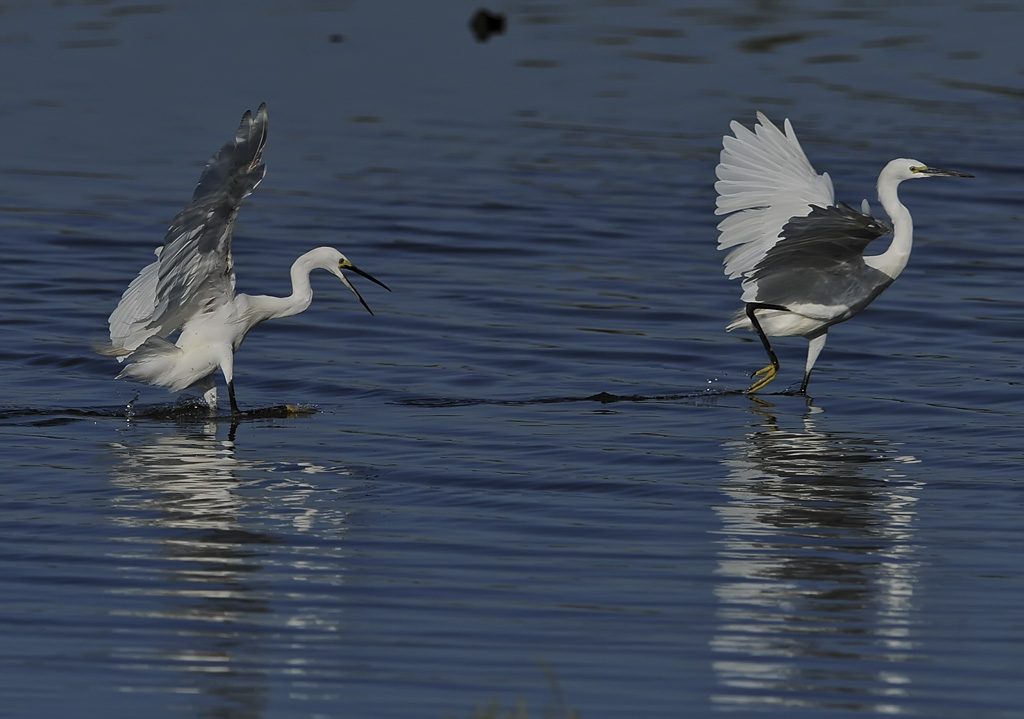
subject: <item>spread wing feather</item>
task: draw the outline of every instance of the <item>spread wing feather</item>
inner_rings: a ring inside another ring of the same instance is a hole
[[[782,228],[779,241],[771,247],[756,266],[744,274],[742,301],[788,306],[795,303],[818,305],[822,307],[854,307],[864,302],[866,294],[873,297],[892,281],[890,277],[866,265],[862,253],[872,241],[893,231],[888,222],[861,213],[842,202],[826,208],[815,207],[805,217],[795,217]]]
[[[736,137],[725,136],[719,164],[716,169],[717,215],[729,215],[717,226],[720,232],[718,248],[731,250],[725,259],[725,273],[731,278],[744,275],[753,269],[779,240],[784,226],[793,218],[808,215],[813,207],[827,207],[834,204],[834,190],[829,174],[817,174],[800,146],[789,120],[784,121],[784,133],[759,111],[753,132],[734,120],[729,127]]]
[[[254,116],[248,110],[243,116],[233,141],[227,142],[206,164],[191,202],[172,220],[163,244],[156,252],[157,260],[144,268],[127,289],[109,319],[111,347],[108,353],[125,356],[152,336],[165,338],[179,330],[190,317],[234,297],[235,285],[231,245],[234,227],[242,201],[255,189],[264,177],[266,169],[261,160],[267,136],[267,107],[263,103]]]

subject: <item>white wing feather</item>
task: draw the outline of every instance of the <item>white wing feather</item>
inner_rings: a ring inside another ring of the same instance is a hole
[[[100,349],[103,353],[123,359],[152,337],[166,338],[180,329],[192,317],[234,297],[235,289],[231,243],[234,226],[242,202],[263,179],[266,169],[261,160],[267,136],[267,105],[261,104],[254,118],[251,112],[244,113],[233,141],[227,142],[206,164],[191,202],[172,220],[163,245],[156,250],[157,260],[146,266],[130,284],[109,319],[110,345]]]
[[[156,248],[157,260],[143,268],[137,277],[129,284],[116,308],[109,317],[110,341],[113,348],[122,351],[118,353],[121,359],[137,347],[156,331],[147,327],[155,312],[157,284],[160,264],[159,259],[161,248]]]
[[[784,121],[785,134],[762,113],[757,112],[758,123],[752,132],[734,120],[729,126],[736,137],[725,136],[719,164],[716,169],[717,180],[715,187],[718,193],[716,215],[732,213],[718,225],[719,235],[718,250],[733,248],[725,259],[725,273],[732,279],[752,270],[778,240],[783,227],[792,218],[809,214],[812,205],[826,207],[834,204],[834,189],[828,173],[818,175],[808,160],[799,143],[788,119]]]

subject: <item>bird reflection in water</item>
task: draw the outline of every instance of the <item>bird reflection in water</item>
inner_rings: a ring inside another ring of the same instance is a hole
[[[122,442],[113,447],[119,461],[112,479],[121,489],[115,520],[127,527],[125,547],[115,559],[125,580],[112,591],[117,625],[128,627],[117,659],[124,667],[138,670],[138,686],[125,691],[154,691],[153,686],[171,685],[168,691],[188,697],[195,715],[263,716],[268,706],[272,650],[283,632],[301,632],[303,627],[315,625],[319,634],[332,631],[331,623],[288,601],[281,606],[279,585],[295,580],[308,556],[294,556],[293,534],[314,531],[340,536],[347,516],[317,509],[313,485],[301,481],[307,473],[338,470],[310,465],[280,468],[238,457],[232,433],[225,440],[223,425],[210,422],[190,425],[179,433],[161,426],[159,433],[129,427]],[[293,646],[301,645],[304,637],[292,635]]]
[[[900,669],[914,651],[913,621],[918,562],[914,558],[915,505],[923,483],[909,475],[917,460],[901,452],[899,444],[885,438],[867,438],[816,429],[814,413],[805,414],[801,431],[783,430],[771,413],[773,405],[761,401],[754,406],[760,424],[744,438],[724,444],[728,474],[723,486],[724,500],[716,509],[721,519],[716,589],[717,625],[711,644],[719,687],[712,700],[722,708],[737,709],[774,706],[853,707],[872,712],[901,713],[900,699],[910,690],[908,673]]]

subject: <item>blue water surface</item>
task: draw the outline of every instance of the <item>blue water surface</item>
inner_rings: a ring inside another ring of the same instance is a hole
[[[9,3],[3,14],[0,185],[0,361],[4,387],[0,424],[0,717],[553,717],[808,716],[1018,717],[1024,700],[1021,445],[1021,234],[1022,9],[1011,3],[938,2],[503,2],[507,32],[478,43],[468,29],[475,2],[251,2]],[[901,188],[915,219],[915,251],[903,276],[867,311],[831,332],[805,399],[797,395],[807,343],[780,339],[781,377],[757,398],[741,392],[766,359],[756,337],[723,331],[739,302],[739,286],[724,277],[716,244],[714,168],[731,119],[751,126],[756,111],[791,120],[816,170],[831,173],[839,198],[857,206],[887,160],[904,155],[977,175]],[[313,275],[315,302],[305,314],[256,328],[236,358],[236,385],[247,419],[213,418],[162,389],[116,381],[117,363],[94,353],[108,315],[190,195],[207,157],[231,136],[243,111],[269,103],[268,176],[241,212],[234,245],[239,291],[287,295],[291,260],[317,245],[334,245],[393,289],[390,294],[355,277],[372,316],[329,274]]]

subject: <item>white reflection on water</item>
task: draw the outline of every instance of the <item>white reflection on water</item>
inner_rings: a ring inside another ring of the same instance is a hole
[[[265,715],[274,675],[284,674],[300,684],[305,674],[302,648],[338,633],[342,624],[323,599],[325,586],[344,584],[344,542],[347,514],[336,499],[318,499],[328,492],[305,482],[304,478],[319,471],[345,475],[345,471],[306,463],[280,468],[239,458],[233,437],[219,438],[217,423],[193,425],[182,431],[126,432],[127,440],[112,447],[120,460],[111,480],[122,488],[122,510],[114,520],[137,531],[113,559],[124,582],[108,591],[116,598],[111,612],[125,629],[115,657],[123,667],[136,670],[139,681],[121,688],[124,692],[156,692],[186,695],[195,713],[251,717]],[[315,538],[295,541],[295,535],[317,534]],[[295,658],[282,649],[282,642],[295,650]]]
[[[897,442],[829,433],[815,429],[815,414],[805,414],[801,431],[781,430],[765,402],[754,407],[761,424],[741,441],[726,442],[724,462],[729,470],[723,489],[725,501],[716,508],[722,523],[717,573],[717,629],[711,643],[719,686],[712,700],[720,709],[765,706],[844,707],[895,715],[907,711],[900,699],[909,695],[911,679],[900,665],[912,657],[916,645],[913,634],[914,596],[918,563],[914,558],[915,505],[924,482],[906,476],[907,467],[918,463],[914,457],[900,454]]]

